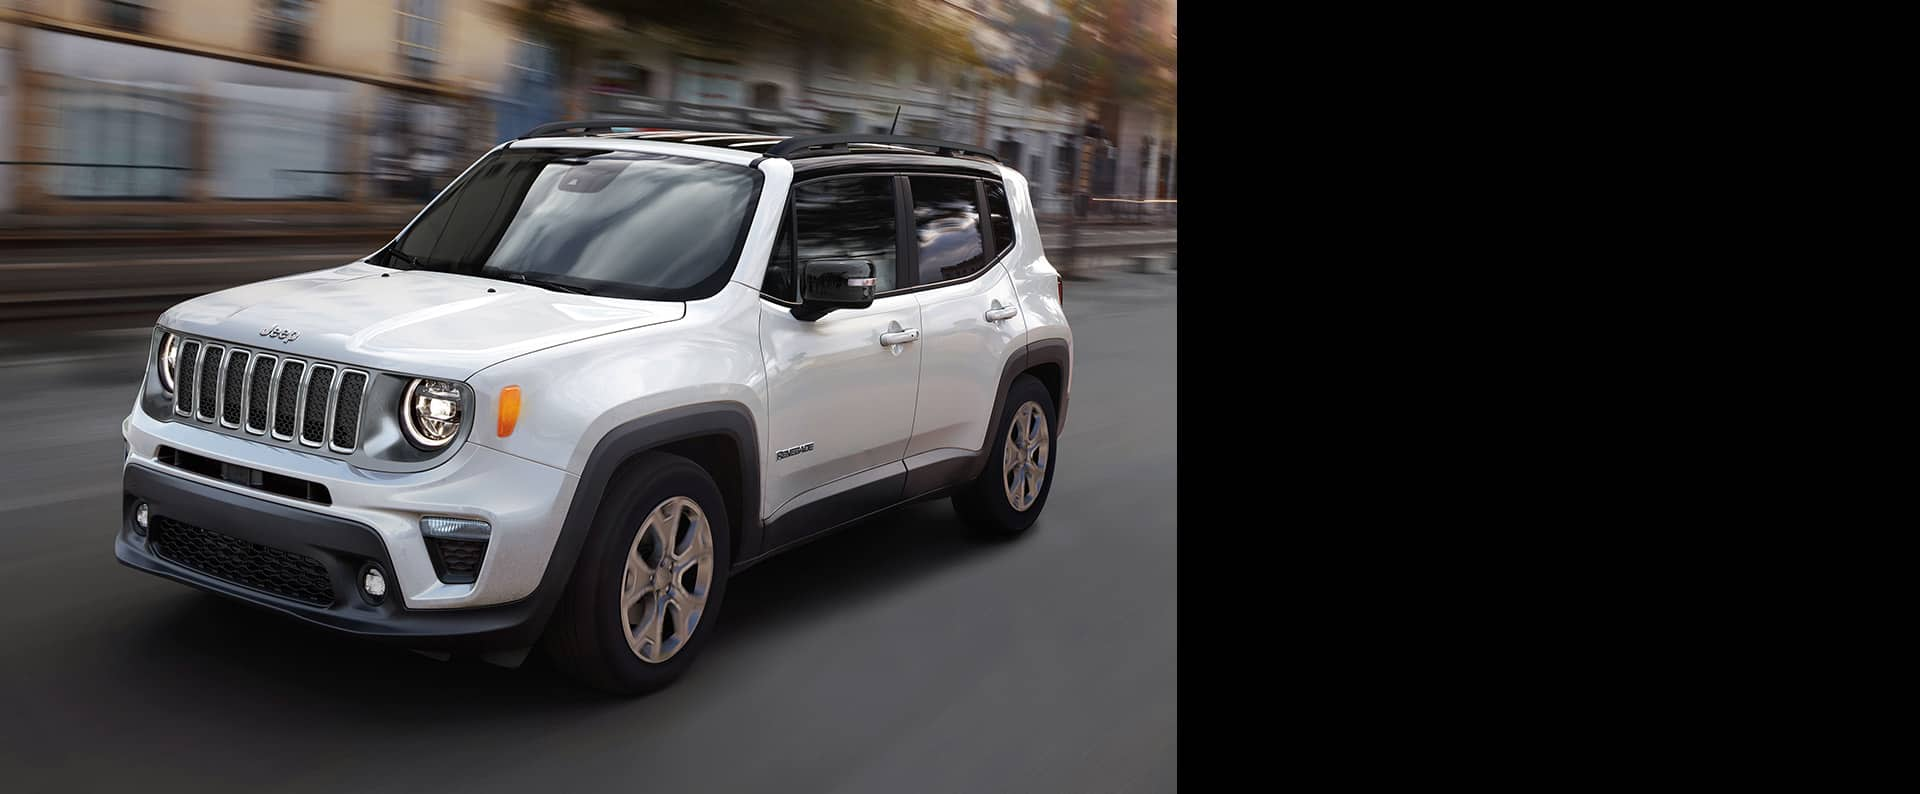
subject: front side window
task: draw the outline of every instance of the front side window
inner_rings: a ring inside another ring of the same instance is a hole
[[[526,282],[562,291],[657,300],[689,300],[711,294],[731,271],[734,252],[749,220],[760,172],[739,166],[667,155],[572,149],[505,150],[490,156],[437,200],[392,247],[388,265]]]
[[[793,191],[797,236],[797,257],[801,266],[811,261],[838,259],[866,260],[872,263],[876,280],[874,292],[879,294],[896,288],[896,250],[898,246],[894,181],[891,176],[852,176],[823,179],[799,184]]]
[[[918,283],[924,285],[964,278],[978,272],[986,263],[975,180],[968,178],[913,176],[910,185],[913,202],[913,214],[918,252]]]

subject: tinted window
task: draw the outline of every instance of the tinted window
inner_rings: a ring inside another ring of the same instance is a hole
[[[1015,237],[1014,226],[1004,186],[1000,182],[988,181],[985,185],[988,205],[990,224],[995,250],[990,259],[996,258],[1012,247]]]
[[[913,176],[911,180],[914,222],[918,252],[918,284],[928,284],[962,278],[973,274],[985,265],[983,233],[980,226],[975,180],[964,178]]]
[[[797,227],[797,257],[800,264],[820,259],[865,259],[873,264],[877,293],[894,289],[896,284],[895,259],[897,244],[893,177],[887,176],[862,176],[824,179],[801,184],[794,189],[794,202]]]
[[[742,167],[694,159],[629,152],[530,149],[499,152],[477,166],[472,174],[435,203],[399,242],[387,264],[497,278],[539,280],[597,294],[681,300],[731,266],[733,250],[748,218],[758,173]]]
[[[791,218],[783,214],[780,229],[769,257],[762,288],[763,293],[784,301],[797,302],[796,282],[793,267],[793,243]]]

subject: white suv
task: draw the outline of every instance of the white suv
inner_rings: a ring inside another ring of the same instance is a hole
[[[712,633],[730,574],[835,528],[913,501],[948,495],[968,524],[1001,537],[1026,530],[1046,503],[1071,384],[1072,350],[1060,276],[1046,260],[1024,177],[967,145],[896,136],[804,136],[648,128],[643,121],[550,123],[486,153],[378,252],[340,267],[250,284],[185,301],[160,316],[140,397],[126,421],[123,520],[115,555],[126,565],[355,635],[515,666],[538,644],[583,682],[621,693],[652,691],[680,676]]]

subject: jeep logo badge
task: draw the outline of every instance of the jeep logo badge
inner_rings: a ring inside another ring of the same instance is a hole
[[[260,336],[281,340],[283,344],[288,343],[294,340],[299,336],[299,332],[287,329],[283,329],[276,325],[258,332]]]
[[[814,442],[809,442],[804,444],[781,450],[776,451],[776,460],[782,460],[792,456],[811,451],[814,447]]]

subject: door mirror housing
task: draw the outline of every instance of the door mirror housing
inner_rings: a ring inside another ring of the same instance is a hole
[[[796,319],[811,322],[836,309],[862,309],[872,305],[875,282],[874,267],[870,260],[844,259],[817,259],[803,262],[801,266],[800,291],[801,305],[791,311]]]

